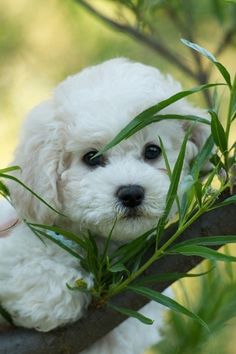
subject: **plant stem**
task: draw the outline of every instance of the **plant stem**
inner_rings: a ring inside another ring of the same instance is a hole
[[[198,210],[196,214],[191,217],[182,227],[178,228],[178,229],[170,239],[159,249],[154,253],[152,257],[148,259],[149,260],[135,272],[133,273],[124,281],[115,288],[114,288],[107,294],[106,299],[108,299],[121,292],[135,279],[139,276],[145,271],[156,261],[163,256],[164,252],[180,235],[187,228],[203,214],[207,209],[210,202],[208,201],[207,205],[203,206],[202,208]]]
[[[224,160],[225,158],[225,163],[226,171],[228,171],[230,166],[229,165],[229,154],[230,150],[229,145],[229,139],[231,124],[231,110],[233,98],[233,90],[231,87],[230,92],[230,94],[229,105],[227,119],[226,124],[226,128],[225,132],[227,144],[227,151],[225,153]]]

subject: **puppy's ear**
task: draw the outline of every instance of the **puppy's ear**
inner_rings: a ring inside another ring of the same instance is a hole
[[[59,122],[54,119],[54,112],[52,102],[46,101],[41,104],[32,110],[23,126],[20,143],[15,153],[15,158],[12,164],[21,166],[21,171],[16,173],[16,176],[25,184],[56,209],[60,211],[60,202],[58,196],[57,186],[58,178],[58,168],[62,152],[63,136],[63,130]],[[46,206],[23,187],[14,181],[10,181],[9,188],[12,201],[20,216],[29,220],[42,223],[52,224],[57,216],[57,214]]]

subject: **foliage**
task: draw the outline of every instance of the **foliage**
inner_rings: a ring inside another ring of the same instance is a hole
[[[180,56],[181,49],[171,43],[178,43],[179,37],[181,35],[191,42],[202,40],[208,35],[204,29],[205,22],[210,22],[215,31],[219,30],[219,35],[214,34],[214,46],[212,49],[216,56],[219,56],[230,44],[234,43],[236,28],[236,11],[235,2],[231,2],[224,0],[199,0],[201,1],[188,0],[106,0],[105,3],[112,4],[116,11],[117,16],[106,16],[97,6],[86,0],[74,0],[77,4],[84,8],[93,15],[115,30],[122,32],[134,38],[141,43],[152,49],[155,53],[161,56],[199,84],[203,84],[209,81],[211,70],[211,66],[204,66],[201,57],[198,52],[191,51],[192,58],[192,62],[183,60],[186,55]],[[208,106],[210,102],[210,96],[208,91],[204,91],[204,95]],[[165,31],[162,30],[164,25]]]
[[[220,347],[220,353],[224,354],[228,353],[230,340],[229,334],[225,339],[226,334],[225,329],[230,326],[229,321],[233,319],[236,315],[235,277],[232,277],[233,272],[233,268],[230,264],[230,269],[216,266],[213,272],[209,272],[205,277],[200,277],[195,285],[195,290],[197,290],[198,296],[184,292],[180,290],[180,294],[185,298],[184,302],[188,304],[198,316],[208,323],[210,331],[206,332],[202,326],[195,322],[181,316],[173,311],[168,313],[167,318],[167,322],[163,329],[161,341],[156,345],[147,353],[154,354],[212,354],[219,351]],[[224,345],[220,344],[222,335],[225,338]]]
[[[162,141],[160,141],[170,180],[169,190],[167,194],[165,211],[154,229],[148,231],[134,240],[123,245],[114,251],[109,251],[113,228],[108,236],[102,250],[98,246],[94,235],[88,231],[88,235],[76,235],[59,227],[35,224],[25,221],[29,228],[40,238],[46,237],[76,258],[83,268],[94,275],[94,285],[92,289],[88,289],[84,279],[79,279],[73,284],[66,284],[71,291],[78,291],[91,292],[97,307],[106,304],[116,310],[134,317],[147,324],[151,324],[152,320],[147,318],[135,311],[118,307],[112,303],[112,297],[126,290],[132,291],[166,306],[197,321],[200,325],[207,326],[203,319],[177,302],[150,288],[153,283],[174,277],[179,278],[187,276],[186,274],[167,274],[146,279],[140,277],[148,267],[160,258],[167,257],[171,254],[181,254],[187,256],[198,256],[216,261],[235,262],[236,257],[213,250],[208,246],[236,242],[236,236],[226,236],[198,238],[173,245],[174,241],[196,220],[205,213],[214,208],[236,202],[235,194],[221,203],[217,199],[224,190],[232,187],[235,180],[235,144],[230,147],[229,136],[231,126],[236,117],[236,80],[231,78],[226,68],[220,63],[205,49],[193,43],[183,40],[184,43],[200,53],[208,57],[215,65],[221,74],[229,93],[228,113],[225,128],[222,124],[217,111],[214,107],[210,109],[211,121],[211,134],[192,166],[190,173],[184,183],[182,196],[177,195],[180,187],[180,178],[185,156],[186,145],[190,131],[188,131],[182,144],[178,158],[172,172],[170,169],[168,159]],[[133,134],[148,124],[161,119],[173,119],[173,117],[159,115],[159,111],[186,96],[205,89],[211,86],[216,86],[220,84],[208,84],[186,91],[182,91],[150,108],[136,117],[106,146],[101,150],[100,154]],[[163,234],[170,221],[170,215],[174,203],[177,204],[179,217],[177,229],[166,242],[162,239]],[[201,169],[212,153],[213,141],[218,148],[213,156],[212,161],[215,167],[203,181],[200,177]],[[0,171],[0,178],[13,179],[51,208],[48,204],[21,182],[8,173],[19,167],[14,167]],[[192,116],[175,116],[174,119],[185,119],[202,124],[209,124],[204,118]],[[1,180],[0,193],[9,199],[9,191]],[[76,244],[80,247],[80,254],[64,240],[69,240]],[[147,261],[143,255],[148,248],[154,250],[152,255]],[[220,186],[216,189],[212,187],[212,181],[217,176]],[[65,238],[58,238],[58,233]],[[0,308],[1,314],[5,313]]]

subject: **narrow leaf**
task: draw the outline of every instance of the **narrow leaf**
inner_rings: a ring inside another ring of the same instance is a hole
[[[2,177],[13,180],[19,184],[23,187],[33,195],[39,200],[43,203],[49,208],[58,214],[65,217],[65,215],[59,212],[55,209],[42,198],[31,189],[22,182],[17,178],[15,177],[4,173],[4,174],[0,172],[0,177]]]
[[[43,229],[51,231],[59,234],[63,236],[67,239],[73,241],[83,248],[86,249],[86,243],[84,240],[73,233],[60,228],[61,227],[45,225],[41,224],[27,223],[29,225],[35,228]]]
[[[145,245],[146,249],[149,244],[149,238],[150,240],[153,233],[154,233],[155,229],[153,228],[137,238],[121,246],[112,253],[110,257],[112,259],[117,259],[117,258],[124,263],[125,263],[130,259],[131,259],[138,253],[143,249],[144,245]]]
[[[209,236],[199,237],[187,240],[180,243],[176,245],[171,248],[171,251],[179,248],[180,247],[190,245],[205,245],[209,246],[220,245],[231,243],[236,243],[236,236],[234,235],[229,235],[225,236]]]
[[[198,52],[209,59],[218,69],[228,85],[231,87],[231,80],[230,75],[226,68],[220,63],[217,60],[214,56],[214,55],[204,48],[195,43],[193,43],[185,39],[181,39],[181,42],[190,48]]]
[[[148,288],[139,286],[128,286],[127,290],[130,290],[149,299],[157,302],[165,306],[174,311],[178,312],[191,318],[197,321],[198,322],[207,329],[209,329],[207,325],[200,317],[184,307],[174,300],[158,292]]]
[[[175,94],[153,106],[147,109],[138,115],[129,123],[116,135],[112,141],[111,141],[94,156],[94,157],[98,156],[102,154],[119,143],[123,140],[126,139],[146,126],[152,123],[160,121],[164,119],[168,119],[168,116],[170,117],[169,119],[186,119],[195,121],[201,119],[205,124],[209,124],[208,120],[204,118],[194,116],[190,116],[164,115],[157,116],[156,114],[163,109],[172,104],[190,95],[207,89],[214,86],[225,85],[220,83],[215,84],[207,84],[195,87],[191,89],[185,91],[181,91]]]
[[[211,116],[211,127],[212,135],[214,139],[215,144],[217,145],[222,153],[224,155],[227,150],[227,139],[226,134],[222,125],[217,116],[215,112],[210,110],[209,112]]]
[[[180,180],[185,154],[187,144],[189,133],[186,133],[177,159],[172,173],[171,174],[169,162],[163,145],[161,139],[160,140],[163,151],[163,154],[165,161],[166,166],[170,180],[170,185],[167,194],[165,208],[163,215],[159,220],[157,225],[156,232],[156,247],[158,247],[159,241],[165,227],[167,220],[175,199],[177,199],[178,206],[179,208],[179,202],[177,194],[177,192]]]
[[[108,270],[113,273],[124,271],[128,272],[128,270],[123,263],[118,263],[114,265],[109,267]]]
[[[163,282],[169,282],[169,281],[173,282],[180,279],[188,277],[197,277],[205,275],[209,273],[212,269],[206,272],[194,274],[186,273],[181,273],[177,272],[169,273],[157,274],[148,276],[144,276],[138,279],[132,284],[136,286],[151,284],[157,284]]]
[[[229,112],[229,116],[231,117],[231,121],[233,121],[236,117],[236,75],[235,75],[232,88],[231,93],[230,103]]]
[[[217,60],[212,53],[211,53],[206,49],[202,47],[195,43],[189,41],[183,38],[180,38],[181,42],[190,48],[198,52],[209,59],[211,61],[214,63],[218,61]]]
[[[0,189],[2,193],[3,191],[3,196],[5,196],[9,197],[10,195],[9,191],[5,184],[3,184],[0,180]]]
[[[166,203],[165,213],[167,213],[168,214],[173,204],[177,191],[183,166],[186,148],[187,143],[189,135],[190,134],[186,134],[185,136],[177,159],[171,176],[171,181],[169,189],[167,194]]]
[[[197,180],[194,184],[194,190],[197,202],[198,202],[199,207],[201,207],[202,203],[202,182],[201,184],[200,180]]]
[[[74,251],[74,249],[70,247],[64,242],[57,238],[55,234],[55,236],[39,230],[32,227],[30,227],[31,229],[36,235],[40,235],[50,240],[69,253],[73,256],[78,259],[83,260],[83,256],[82,258],[78,253]]]
[[[148,325],[152,325],[154,321],[138,312],[130,309],[114,305],[115,304],[109,303],[106,305],[114,310],[119,312],[127,316],[132,317],[137,319],[143,323]]]
[[[117,222],[117,218],[116,218],[113,224],[105,243],[103,252],[102,257],[102,262],[104,262],[106,260],[107,254],[109,247],[109,246],[111,239],[115,226]]]
[[[236,262],[236,257],[226,255],[214,250],[206,247],[195,245],[186,245],[182,246],[180,245],[179,247],[175,246],[174,250],[170,250],[166,253],[171,254],[181,254],[187,256],[197,256],[208,259],[216,261],[232,262]]]
[[[199,177],[199,174],[204,165],[209,158],[212,153],[212,150],[214,146],[214,141],[212,136],[210,135],[206,141],[200,152],[199,152],[197,156],[194,160],[193,164],[191,168],[191,174],[195,180],[196,179]]]
[[[14,326],[14,324],[10,314],[3,308],[1,304],[0,305],[0,314],[10,325]]]
[[[228,198],[216,205],[218,207],[220,207],[228,205],[235,203],[236,203],[236,195],[232,195],[232,196]]]
[[[0,173],[5,173],[14,171],[19,170],[21,170],[20,166],[12,166],[2,169],[0,169]]]

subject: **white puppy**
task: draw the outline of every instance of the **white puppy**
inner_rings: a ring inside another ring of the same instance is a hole
[[[116,135],[133,118],[145,109],[181,90],[181,86],[170,77],[163,76],[157,69],[138,63],[133,63],[125,59],[114,59],[84,70],[80,73],[68,78],[57,87],[52,97],[32,110],[23,127],[20,143],[16,151],[14,163],[22,167],[22,172],[17,176],[59,211],[67,215],[67,219],[55,213],[15,182],[9,184],[13,204],[20,220],[24,218],[33,222],[60,226],[79,233],[89,230],[102,237],[106,237],[111,229],[115,219],[118,218],[112,238],[122,242],[133,239],[156,224],[164,209],[169,183],[159,143],[160,135],[166,149],[171,167],[174,166],[185,132],[186,125],[181,121],[164,121],[150,125],[98,158],[90,159],[93,155]],[[55,244],[49,241],[41,242],[22,221],[12,229],[10,236],[0,238],[0,302],[11,315],[16,325],[48,331],[54,328],[79,319],[83,314],[90,300],[87,294],[68,290],[66,283],[72,284],[78,278],[84,278],[90,287],[92,283],[92,277],[80,268],[76,259]],[[130,320],[86,353],[141,353],[145,346],[154,342],[157,338],[156,329],[151,330],[148,326],[147,336],[132,342],[131,322],[135,320]],[[188,173],[190,163],[197,154],[209,132],[203,124],[195,124],[187,148],[183,176]],[[203,111],[190,105],[187,101],[181,100],[165,109],[161,113],[192,114],[206,116]],[[0,210],[1,224],[5,221]],[[148,314],[154,305],[149,305]],[[120,340],[125,333],[125,340]]]

